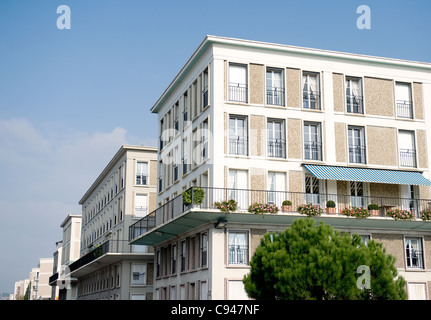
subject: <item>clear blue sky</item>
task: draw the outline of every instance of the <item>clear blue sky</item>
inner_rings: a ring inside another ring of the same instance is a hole
[[[367,0],[253,1],[247,0],[214,1],[74,0],[0,0],[0,175],[1,179],[0,190],[0,292],[12,292],[15,281],[26,278],[41,257],[51,257],[55,249],[55,242],[61,239],[60,224],[68,213],[81,213],[78,201],[122,144],[136,144],[155,145],[157,134],[156,116],[148,111],[207,34],[363,54],[431,62],[430,19],[431,1]],[[57,7],[64,4],[71,8],[71,30],[59,30],[56,25]],[[358,30],[356,8],[361,5],[368,5],[371,10],[371,30]]]

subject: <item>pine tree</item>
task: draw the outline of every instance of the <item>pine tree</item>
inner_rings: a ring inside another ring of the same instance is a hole
[[[359,235],[346,233],[342,235],[330,226],[321,222],[317,227],[311,218],[301,218],[294,221],[291,227],[280,233],[268,233],[264,235],[250,262],[251,269],[250,274],[246,275],[243,280],[247,294],[253,298],[263,300],[269,299],[296,300],[361,300],[378,299],[393,300],[406,299],[405,280],[397,274],[394,257],[386,253],[381,243],[370,240],[367,245],[363,244]],[[360,266],[370,271],[368,277],[356,272]],[[370,281],[364,284],[360,277]]]

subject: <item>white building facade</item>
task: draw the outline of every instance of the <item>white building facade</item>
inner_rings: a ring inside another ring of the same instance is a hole
[[[246,298],[241,280],[249,271],[248,262],[263,233],[285,229],[300,215],[297,208],[306,203],[318,205],[327,213],[320,218],[344,232],[353,232],[383,242],[388,252],[397,257],[397,269],[408,281],[407,289],[410,298],[429,298],[431,276],[427,269],[429,265],[430,223],[421,219],[421,214],[430,209],[431,109],[431,64],[218,37],[207,36],[150,111],[158,114],[160,139],[158,159],[158,211],[132,226],[131,244],[155,245],[155,299],[231,299]],[[287,213],[263,217],[246,212],[252,203],[272,204],[280,208],[286,199],[292,204]],[[376,216],[366,219],[347,217],[341,213],[354,208],[367,208],[371,203],[377,206]],[[192,198],[198,195],[198,186],[204,190],[205,196],[197,208],[184,203],[182,193],[190,188]],[[217,209],[213,202],[235,199],[239,205],[235,213],[226,214]],[[395,221],[390,214],[402,209],[412,215],[414,221]],[[336,206],[335,213],[326,212],[326,204],[330,199]],[[413,251],[421,259],[413,261],[411,255]]]

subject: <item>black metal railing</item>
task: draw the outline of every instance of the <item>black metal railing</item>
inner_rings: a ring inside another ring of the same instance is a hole
[[[194,193],[197,187],[193,187],[187,190],[191,195],[191,200],[189,204],[184,204],[182,195],[179,195],[135,223],[130,226],[129,235],[129,241],[135,239],[158,226],[171,220],[192,209],[217,209],[215,202],[225,201],[232,199],[237,200],[237,212],[247,212],[251,204],[256,203],[268,203],[276,205],[280,211],[285,211],[289,213],[298,213],[298,208],[305,204],[310,203],[317,205],[326,213],[326,203],[330,200],[334,201],[336,205],[335,214],[340,215],[343,209],[357,207],[363,207],[367,208],[369,204],[377,204],[379,208],[376,212],[377,216],[383,217],[387,217],[387,212],[394,209],[401,209],[410,211],[416,218],[420,218],[420,211],[431,208],[431,199],[418,199],[391,197],[367,196],[345,195],[335,194],[296,192],[291,192],[267,190],[259,190],[224,188],[200,187],[204,192],[204,197],[199,199],[198,203],[196,203]],[[289,200],[292,204],[283,208],[283,200]]]
[[[413,113],[412,102],[410,101],[397,100],[396,102],[397,110],[397,116],[400,118],[405,118],[412,119],[413,117]]]
[[[354,95],[346,95],[347,111],[348,113],[352,113],[363,114],[363,98],[362,96]]]
[[[247,265],[249,262],[249,247],[246,245],[229,245],[228,249],[229,255],[228,264],[233,265]]]
[[[365,164],[366,162],[366,148],[365,146],[357,145],[355,146],[349,146],[349,162],[352,163],[358,163]]]
[[[321,109],[320,92],[318,91],[308,90],[303,90],[303,108],[306,109],[312,109],[319,110]]]
[[[322,159],[322,142],[306,141],[304,143],[304,155],[306,160],[317,160],[321,161]]]
[[[423,251],[414,249],[412,248],[406,248],[407,268],[423,269],[424,267]]]
[[[285,158],[286,156],[286,141],[283,139],[268,139],[267,143],[268,145],[268,156],[270,157]]]
[[[285,101],[285,92],[284,88],[278,87],[267,87],[267,104],[271,105],[275,105],[284,106],[285,104],[284,99]]]
[[[416,167],[416,150],[404,149],[400,149],[400,166],[405,167]]]
[[[238,155],[248,155],[248,137],[242,136],[231,136],[229,139],[229,154]]]
[[[231,83],[233,82],[229,83],[229,101],[247,103],[248,99],[248,88],[247,84],[237,83]]]

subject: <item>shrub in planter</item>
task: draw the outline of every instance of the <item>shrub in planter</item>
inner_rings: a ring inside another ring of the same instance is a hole
[[[323,212],[323,210],[318,203],[316,206],[311,203],[307,203],[307,204],[299,206],[297,210],[300,214],[303,214],[309,216],[320,216]]]
[[[278,211],[279,210],[277,206],[273,204],[269,204],[253,203],[255,204],[250,205],[248,209],[248,212],[256,214],[271,213],[277,213]]]
[[[236,211],[237,209],[238,202],[233,199],[231,199],[227,201],[216,202],[215,201],[214,206],[220,210],[220,211],[229,213],[232,212]]]
[[[346,208],[340,211],[343,215],[359,218],[366,218],[370,216],[369,210],[363,207],[353,207],[351,208]]]
[[[292,202],[288,200],[284,200],[282,204],[282,211],[284,212],[288,212],[292,211]]]
[[[420,212],[420,218],[425,221],[427,221],[431,220],[431,208],[427,208],[429,209],[425,209]]]
[[[379,216],[379,212],[380,208],[378,204],[372,203],[368,205],[368,209],[370,213],[371,216]]]
[[[414,218],[414,216],[412,212],[408,210],[396,209],[391,209],[393,210],[388,210],[386,213],[386,215],[395,219],[396,220],[413,220]]]
[[[327,200],[326,207],[326,213],[329,214],[335,214],[336,212],[336,203],[334,201],[330,200],[328,202]]]
[[[205,194],[204,190],[201,188],[190,188],[182,193],[183,200],[183,204],[187,206],[188,205],[192,204],[192,200],[194,204],[198,204],[198,205],[202,204]]]

